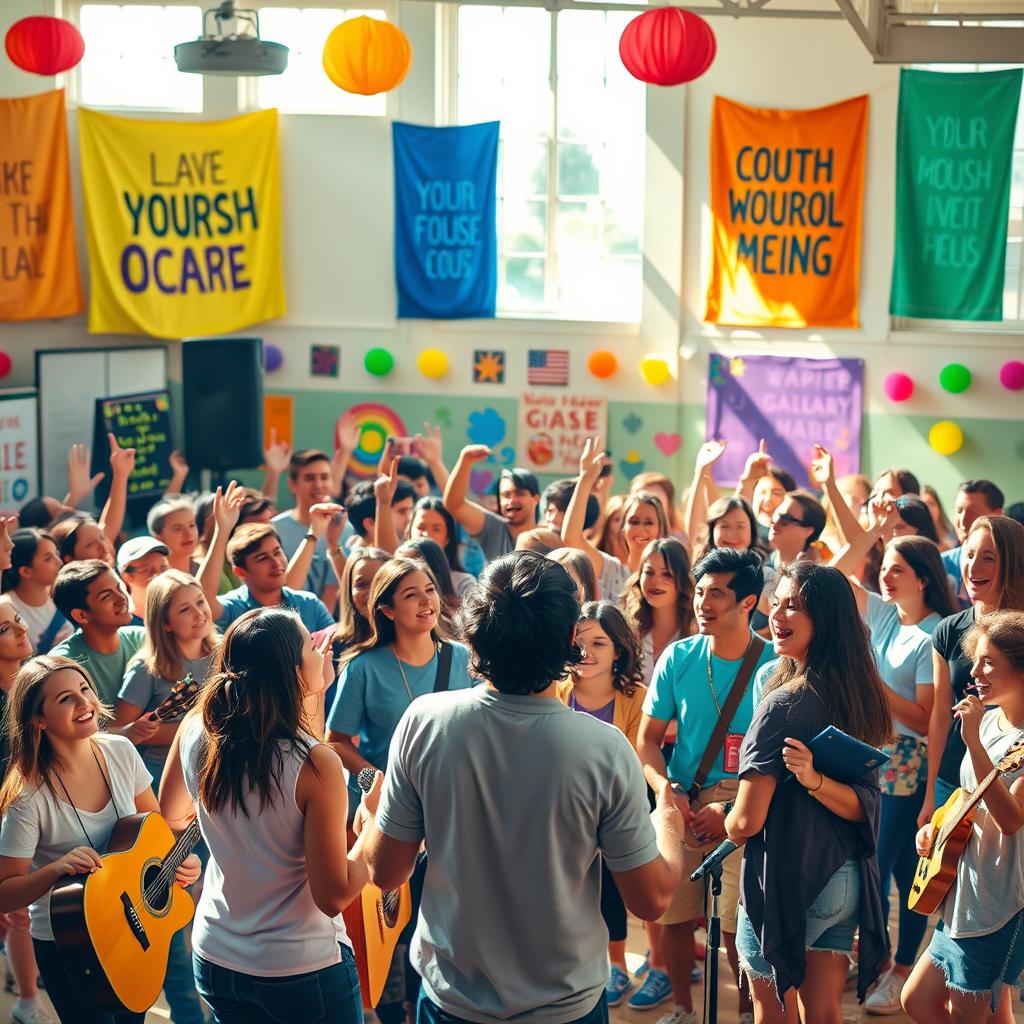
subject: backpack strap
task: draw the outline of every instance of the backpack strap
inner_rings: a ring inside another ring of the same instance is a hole
[[[435,693],[447,691],[449,687],[453,653],[452,644],[446,641],[441,641],[438,655],[437,670],[433,689]]]

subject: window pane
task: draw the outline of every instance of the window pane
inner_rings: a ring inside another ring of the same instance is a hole
[[[543,254],[546,250],[546,202],[535,200],[526,201],[506,200],[503,205],[504,209],[502,227],[502,247],[504,251],[517,254],[538,252]]]
[[[323,70],[322,55],[327,36],[339,23],[364,15],[380,20],[387,20],[384,10],[355,10],[269,7],[260,9],[261,37],[289,46],[288,68],[283,75],[258,77],[257,82],[257,102],[262,109],[276,107],[285,113],[316,113],[370,116],[385,116],[387,103],[386,93],[365,96],[348,93],[334,85]]]
[[[85,41],[85,54],[79,68],[82,103],[89,106],[200,112],[203,108],[203,76],[178,72],[173,56],[174,44],[199,38],[202,30],[202,9],[198,6],[142,6],[103,4],[84,4],[80,10],[80,30]]]
[[[534,311],[544,308],[545,292],[545,259],[538,257],[533,258],[511,257],[503,262],[499,285],[498,301],[501,308],[509,311],[524,312]]]
[[[596,195],[599,191],[600,176],[595,156],[587,146],[578,144],[560,144],[558,148],[558,195]]]

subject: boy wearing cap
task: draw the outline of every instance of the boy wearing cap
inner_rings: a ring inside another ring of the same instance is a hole
[[[131,625],[140,626],[144,625],[145,608],[145,595],[150,581],[170,568],[168,547],[161,541],[148,535],[129,539],[120,549],[117,556],[117,569],[129,590],[131,618]]]

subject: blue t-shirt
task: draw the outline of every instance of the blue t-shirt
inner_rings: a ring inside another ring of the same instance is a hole
[[[970,607],[970,602],[963,579],[962,571],[963,549],[962,545],[939,553],[952,586],[953,592],[961,608]]]
[[[297,612],[302,622],[311,633],[331,627],[336,623],[321,600],[312,593],[283,587],[280,607],[289,608]],[[245,584],[218,597],[223,612],[217,622],[218,627],[222,630],[251,609],[262,607],[251,595]]]
[[[381,647],[358,655],[343,667],[338,679],[337,692],[327,720],[328,729],[343,735],[359,736],[358,753],[381,771],[386,766],[389,746],[397,725],[412,701],[402,676],[403,671],[413,699],[433,692],[437,673],[437,654],[423,666],[413,666],[402,662],[401,667],[391,647]],[[448,690],[466,689],[475,684],[468,671],[470,658],[469,648],[459,643],[452,643],[453,648]],[[349,780],[350,817],[354,812],[361,795],[353,772]]]
[[[678,720],[678,735],[668,768],[669,778],[686,789],[690,787],[719,716],[718,705],[723,707],[744,658],[731,661],[711,655],[711,681],[708,676],[708,661],[711,639],[703,635],[696,635],[674,643],[664,650],[656,665],[643,707],[644,714],[665,721]],[[752,680],[730,723],[729,733],[745,734],[751,721],[755,704]],[[718,754],[704,784],[710,786],[726,777],[723,748]],[[759,667],[774,659],[772,644],[766,642],[755,667],[754,676]],[[712,683],[718,706],[711,691]]]
[[[327,585],[337,585],[338,581],[327,555],[326,538],[320,537],[316,543],[309,572],[305,582],[305,589],[319,597]],[[308,525],[300,522],[294,518],[291,511],[285,511],[272,518],[271,524],[277,532],[284,555],[290,560],[298,549],[309,529]],[[354,532],[346,521],[340,540],[341,544]]]

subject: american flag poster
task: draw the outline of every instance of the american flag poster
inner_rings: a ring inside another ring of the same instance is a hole
[[[576,395],[565,392],[527,391],[522,394],[519,402],[517,435],[518,441],[517,464],[536,472],[564,476],[578,474],[580,454],[587,438],[596,435],[607,437],[607,401],[604,397]]]
[[[569,379],[569,352],[565,350],[536,350],[530,349],[528,356],[528,385],[533,386],[553,385],[560,386],[567,386]]]

